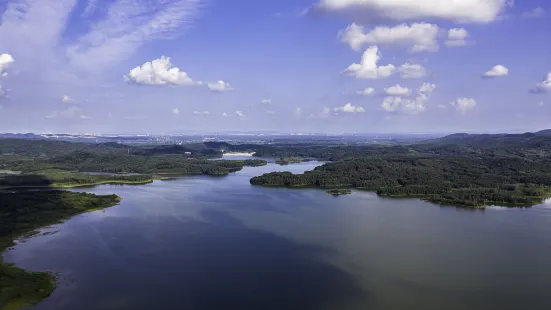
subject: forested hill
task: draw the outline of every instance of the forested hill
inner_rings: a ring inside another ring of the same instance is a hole
[[[486,149],[491,148],[518,149],[522,148],[527,149],[538,149],[551,150],[551,130],[545,130],[533,133],[513,134],[470,134],[462,133],[454,134],[437,139],[423,141],[419,144],[432,145],[437,145],[452,144],[469,147]]]
[[[139,146],[127,145],[112,142],[102,143],[89,143],[71,142],[51,140],[37,140],[15,139],[8,138],[6,139],[0,139],[0,155],[12,154],[17,156],[36,157],[50,158],[58,156],[70,154],[76,152],[82,152],[110,154],[127,154],[148,156],[165,155],[184,155],[190,153],[195,157],[216,157],[220,156],[220,150],[203,143],[196,143],[181,145],[160,145],[156,146],[150,145]]]

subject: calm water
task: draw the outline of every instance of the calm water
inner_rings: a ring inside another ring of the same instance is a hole
[[[120,205],[107,210],[78,216],[67,222],[52,228],[57,233],[31,238],[5,254],[6,259],[27,268],[59,272],[60,286],[51,297],[38,305],[36,309],[128,310],[157,309],[216,310],[232,309],[249,310],[372,309],[376,310],[413,309],[426,310],[551,309],[551,205],[543,205],[528,209],[507,209],[495,208],[484,211],[472,211],[434,205],[411,199],[383,199],[365,191],[335,198],[315,189],[295,190],[252,187],[248,181],[251,176],[282,169],[297,172],[314,168],[315,162],[296,165],[249,168],[227,177],[193,177],[141,186],[103,186],[85,190],[100,194],[116,193],[124,198]]]

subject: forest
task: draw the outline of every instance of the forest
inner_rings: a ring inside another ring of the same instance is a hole
[[[241,170],[244,166],[258,166],[265,165],[266,161],[257,159],[243,160],[212,160],[207,158],[204,153],[221,153],[206,146],[192,148],[203,150],[203,153],[198,153],[193,157],[185,154],[190,148],[177,146],[161,146],[127,147],[116,143],[94,144],[75,143],[56,141],[0,139],[0,170],[14,171],[20,173],[15,175],[0,174],[0,186],[43,186],[66,187],[99,184],[142,184],[149,183],[156,179],[172,176],[195,175],[199,174],[221,176]],[[103,173],[107,174],[90,174],[86,172]],[[128,152],[131,147],[134,153]]]
[[[356,188],[376,191],[380,196],[399,197],[418,197],[435,203],[473,207],[482,207],[493,204],[508,206],[528,206],[540,203],[551,194],[551,163],[544,159],[537,160],[507,157],[451,156],[412,156],[397,155],[384,157],[362,157],[325,164],[303,174],[294,174],[287,172],[270,173],[250,179],[252,185],[272,186],[338,188]]]

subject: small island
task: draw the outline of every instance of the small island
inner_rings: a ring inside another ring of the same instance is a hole
[[[352,191],[349,189],[335,189],[331,190],[328,190],[325,192],[331,195],[336,196],[348,195],[352,194]]]
[[[277,164],[282,165],[296,164],[304,162],[312,161],[313,159],[308,158],[294,157],[282,157],[275,160],[276,165]]]

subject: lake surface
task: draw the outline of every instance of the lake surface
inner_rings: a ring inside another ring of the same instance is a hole
[[[249,177],[271,171],[287,170],[298,172],[312,169],[317,163],[310,162],[282,167],[273,164],[263,167],[248,168],[226,177],[192,177],[168,181],[159,181],[143,186],[99,186],[85,191],[101,194],[116,193],[124,198],[120,205],[106,210],[78,216],[49,230],[57,233],[30,238],[6,253],[5,259],[26,268],[59,272],[59,286],[50,298],[36,306],[37,310],[63,309],[98,310],[184,309],[189,310],[309,310],[321,309],[426,310],[551,309],[551,203],[528,209],[489,208],[483,212],[439,206],[413,199],[383,199],[372,193],[356,191],[350,196],[332,197],[321,190],[309,189],[297,190],[255,187],[249,184]]]

